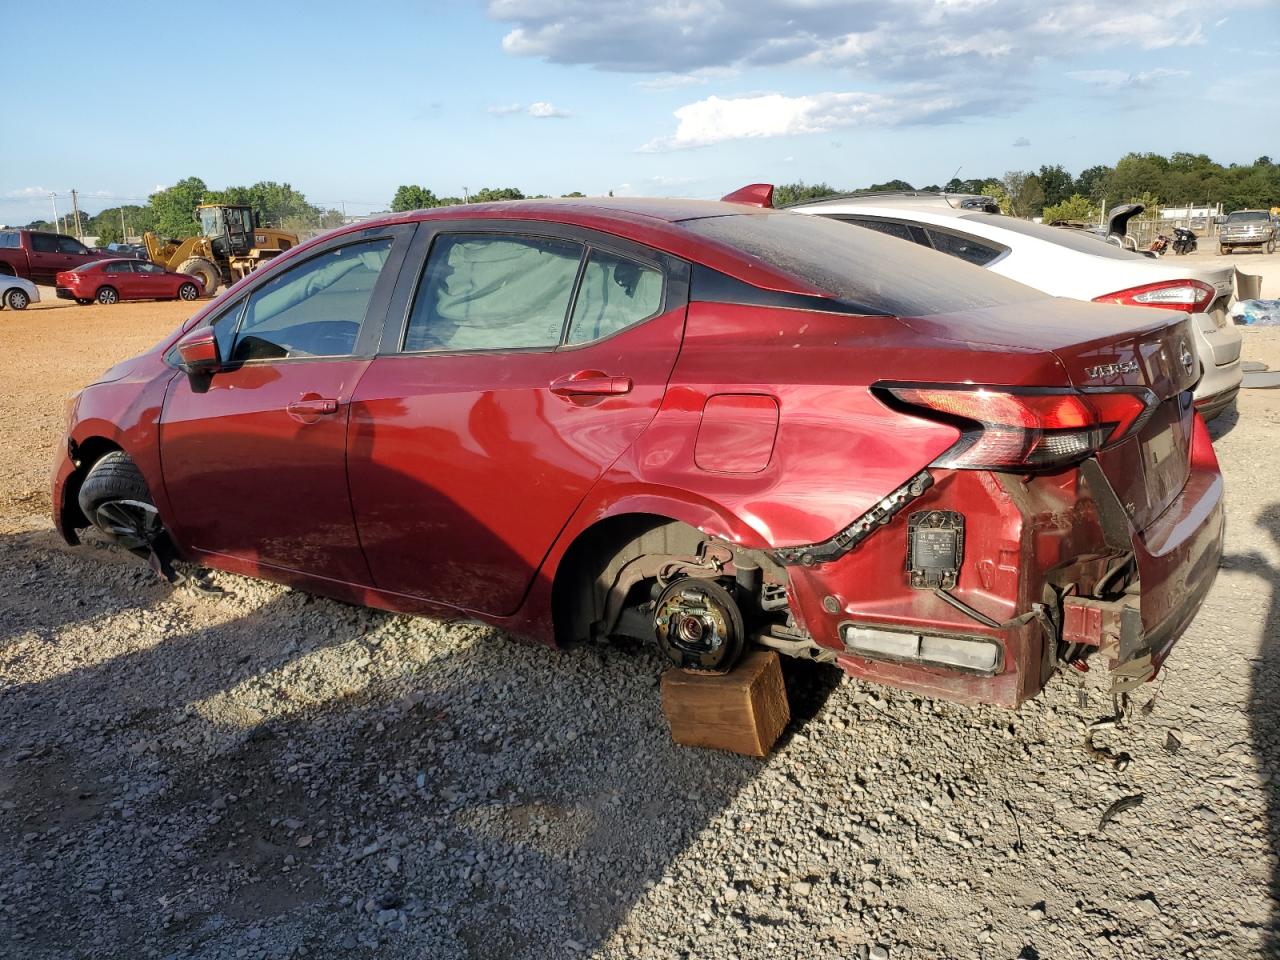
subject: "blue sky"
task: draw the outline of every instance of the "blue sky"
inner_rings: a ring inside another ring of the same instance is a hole
[[[1276,0],[1074,0],[782,0],[623,2],[616,0],[495,0],[489,3],[270,3],[224,31],[211,31],[203,18],[130,1],[77,7],[74,34],[91,53],[83,69],[49,59],[57,38],[69,39],[66,13],[55,6],[11,1],[3,6],[9,88],[0,135],[0,223],[22,223],[50,213],[49,194],[78,189],[89,212],[145,195],[184,176],[199,175],[213,188],[262,180],[289,181],[315,202],[363,213],[385,208],[398,183],[420,183],[445,196],[484,186],[518,186],[526,192],[717,196],[749,181],[822,181],[848,187],[899,177],[918,185],[946,181],[958,167],[967,178],[1061,162],[1073,172],[1132,151],[1194,151],[1228,163],[1280,154],[1280,2]]]

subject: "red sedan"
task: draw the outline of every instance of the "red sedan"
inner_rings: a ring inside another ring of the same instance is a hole
[[[179,299],[193,301],[203,296],[203,285],[200,278],[192,275],[169,272],[152,262],[136,259],[113,258],[100,260],[74,269],[56,273],[56,294],[59,298],[72,299],[83,306],[90,303],[111,304],[125,300],[148,300]]]
[[[1153,676],[1215,582],[1223,535],[1223,484],[1209,436],[1191,401],[1199,372],[1185,315],[1055,299],[937,252],[829,221],[771,209],[762,190],[718,201],[597,199],[483,204],[398,214],[317,237],[242,280],[146,353],[116,367],[74,398],[53,485],[54,522],[70,543],[89,525],[164,569],[173,556],[381,608],[479,619],[549,643],[646,636],[680,667],[727,671],[748,646],[759,645],[932,695],[1013,706],[1038,692],[1061,662],[1106,661],[1118,694]]]

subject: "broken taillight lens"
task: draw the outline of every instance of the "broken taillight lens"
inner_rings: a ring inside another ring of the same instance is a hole
[[[1192,313],[1205,311],[1214,298],[1216,291],[1212,286],[1201,281],[1190,279],[1179,279],[1148,284],[1119,291],[1094,298],[1094,302],[1184,310]]]
[[[956,443],[932,465],[960,469],[1042,471],[1063,467],[1079,461],[1135,432],[1157,404],[1157,398],[1148,390],[1081,392],[1066,390],[1030,390],[962,384],[958,385],[885,385],[879,391],[890,398],[889,404],[912,414],[956,426],[962,432]]]

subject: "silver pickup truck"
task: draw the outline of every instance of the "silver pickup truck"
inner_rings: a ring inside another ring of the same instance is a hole
[[[1229,214],[1221,225],[1219,236],[1219,255],[1229,254],[1234,248],[1248,246],[1258,246],[1259,252],[1274,253],[1276,248],[1276,228],[1269,212],[1264,210],[1240,210]]]

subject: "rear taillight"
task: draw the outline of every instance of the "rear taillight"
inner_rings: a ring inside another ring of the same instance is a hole
[[[1156,396],[1146,389],[1111,391],[1032,390],[959,384],[955,385],[887,385],[876,388],[884,402],[915,415],[956,426],[962,432],[956,443],[934,462],[934,466],[962,469],[1040,471],[1058,468],[1077,462],[1137,431],[1158,403]]]
[[[1183,279],[1181,280],[1163,281],[1131,288],[1094,298],[1094,302],[1184,310],[1188,312],[1200,312],[1208,308],[1217,291],[1210,285],[1199,280]]]

